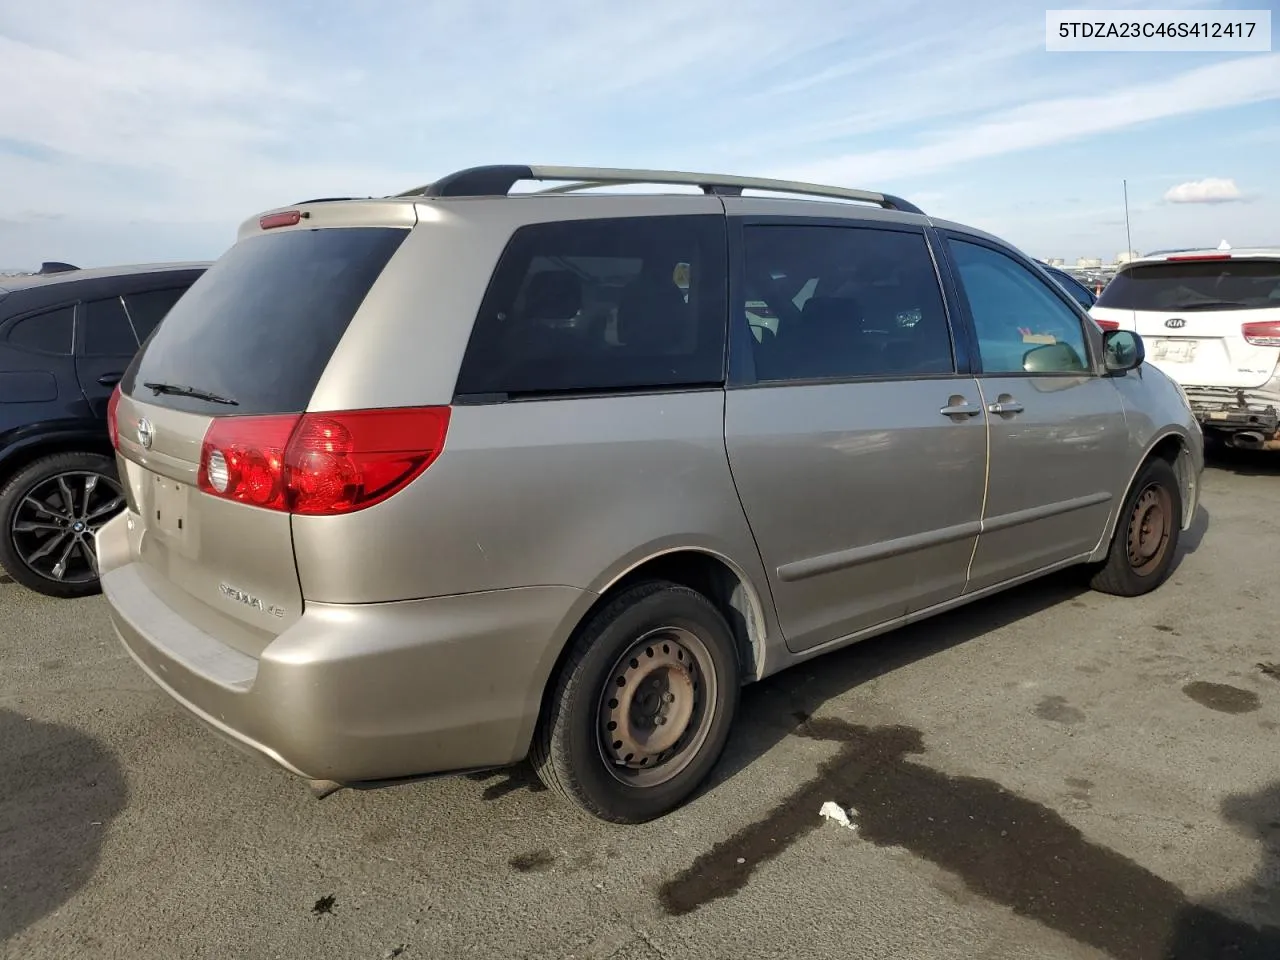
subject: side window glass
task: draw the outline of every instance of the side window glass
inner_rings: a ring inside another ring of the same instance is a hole
[[[695,215],[570,221],[527,226],[516,233],[497,266],[469,341],[456,388],[459,394],[535,394],[714,384],[723,382],[725,334],[727,325],[724,218]]]
[[[1040,278],[1013,258],[983,245],[952,239],[949,243],[973,317],[984,372],[989,374],[1012,373],[1084,373],[1090,370],[1081,319]]]
[[[84,302],[81,307],[84,326],[84,353],[88,356],[130,356],[138,349],[138,343],[120,297]]]
[[[11,327],[6,338],[8,343],[21,349],[60,355],[70,355],[73,351],[74,317],[74,307],[69,306],[31,316],[19,321]]]
[[[156,290],[126,295],[124,299],[126,309],[139,342],[145,342],[155,328],[183,294],[186,288]]]
[[[925,239],[922,234],[858,227],[748,225],[744,232],[744,308],[753,333],[757,379],[764,381],[865,378],[893,378],[954,373],[952,345],[941,293]]]

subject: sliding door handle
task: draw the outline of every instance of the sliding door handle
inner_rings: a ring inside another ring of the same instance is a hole
[[[982,411],[982,407],[971,405],[966,398],[960,395],[953,395],[948,399],[948,404],[939,410],[941,415],[953,418],[968,418],[980,415]]]
[[[990,413],[998,415],[1008,416],[1017,414],[1024,411],[1024,406],[1008,394],[1001,394],[998,398],[996,402],[990,403],[987,408]]]

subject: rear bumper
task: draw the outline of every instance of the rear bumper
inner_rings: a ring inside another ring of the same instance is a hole
[[[526,755],[540,706],[543,687],[563,641],[590,598],[583,590],[559,586],[532,587],[395,603],[356,605],[307,604],[304,614],[254,660],[183,620],[148,588],[135,563],[106,571],[101,580],[115,630],[128,651],[151,678],[190,712],[229,739],[305,778],[350,783],[511,764]]]
[[[1238,390],[1230,388],[1184,387],[1194,414],[1204,430],[1228,435],[1228,439],[1247,435],[1247,446],[1280,449],[1280,391],[1272,391],[1269,384],[1261,390]]]

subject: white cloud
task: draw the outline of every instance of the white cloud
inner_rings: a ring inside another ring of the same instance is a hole
[[[1165,200],[1172,203],[1221,203],[1241,200],[1243,196],[1233,179],[1213,178],[1206,178],[1201,180],[1182,183],[1168,190],[1164,195]]]
[[[124,254],[104,237],[137,235],[137,255],[164,256],[181,236],[222,238],[257,210],[311,196],[388,194],[472,163],[519,162],[715,169],[890,189],[928,204],[957,203],[972,191],[926,176],[964,163],[1129,129],[1147,121],[1267,100],[1280,94],[1278,57],[1259,54],[1169,76],[1186,59],[1071,58],[1043,52],[1043,12],[1011,0],[960,6],[940,0],[900,0],[880,6],[833,0],[657,0],[627,7],[576,0],[494,7],[465,0],[362,0],[358,16],[332,1],[307,10],[296,0],[256,5],[247,0],[50,0],[14,4],[0,0],[0,221],[0,265],[39,259],[23,247],[70,245],[83,260]],[[1204,163],[1187,158],[1185,172],[1160,184],[1193,179]],[[1231,172],[1256,183],[1267,177],[1241,163]],[[34,212],[61,217],[36,228]],[[1131,192],[1144,171],[1128,169]],[[1150,0],[1162,8],[1192,0]]]
[[[918,146],[889,148],[842,156],[782,171],[775,175],[791,179],[863,186],[952,167],[968,161],[993,157],[1120,130],[1156,120],[1280,98],[1280,54],[1262,55],[1255,54],[1188,71],[1170,78],[1125,88],[1103,96],[1069,97],[1044,100],[982,117],[937,135]]]

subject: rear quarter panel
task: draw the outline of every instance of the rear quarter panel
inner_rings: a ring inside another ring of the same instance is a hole
[[[443,454],[410,486],[383,503],[345,517],[293,517],[295,550],[305,598],[336,603],[383,602],[525,586],[560,585],[598,592],[643,560],[674,549],[695,549],[725,557],[747,575],[754,590],[766,581],[728,466],[723,435],[724,393],[716,389],[676,393],[534,401],[455,408]]]

